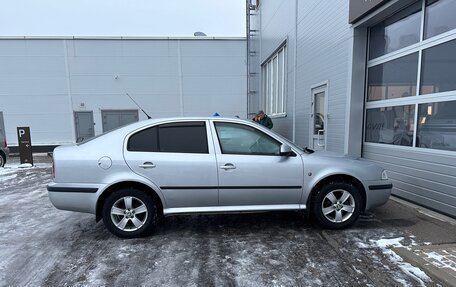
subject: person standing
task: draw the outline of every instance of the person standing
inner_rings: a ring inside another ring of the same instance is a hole
[[[267,116],[264,112],[265,111],[260,110],[253,120],[258,123],[268,128],[268,129],[272,129],[273,125],[273,123],[270,117]]]

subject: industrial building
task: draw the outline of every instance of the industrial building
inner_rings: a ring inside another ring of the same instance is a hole
[[[6,135],[9,144],[14,150],[17,145],[16,127],[30,126],[33,151],[50,151],[54,146],[79,141],[128,123],[146,118],[135,102],[152,117],[189,116],[205,116],[217,113],[226,116],[246,117],[247,108],[246,93],[246,38],[221,38],[203,37],[181,38],[136,38],[116,37],[102,38],[98,37],[88,38],[64,37],[45,38],[27,37],[0,38],[0,128]]]
[[[262,108],[274,121],[274,129],[303,146],[361,157],[377,163],[387,169],[394,185],[393,194],[456,217],[456,53],[456,0],[371,0],[321,1],[253,0],[249,3],[248,23],[249,29],[248,37],[249,109],[250,113]]]
[[[261,108],[274,120],[274,130],[301,145],[367,159],[383,166],[393,181],[395,195],[455,217],[456,213],[456,53],[456,0],[346,0],[342,1],[298,0],[247,0],[247,38],[73,38],[0,38],[0,129],[4,129],[11,147],[17,145],[16,126],[30,126],[33,146],[46,148],[99,134],[122,124],[147,118],[126,94],[130,96],[153,117],[211,115],[216,112],[224,116],[252,117]]]

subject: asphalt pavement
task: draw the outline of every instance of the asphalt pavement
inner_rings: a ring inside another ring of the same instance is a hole
[[[0,285],[81,286],[122,286],[126,285],[169,286],[451,286],[456,268],[452,259],[456,237],[456,221],[399,200],[391,200],[385,205],[361,216],[360,220],[351,228],[337,231],[323,230],[306,220],[297,212],[276,212],[212,215],[198,215],[176,216],[165,218],[153,235],[146,238],[128,240],[120,239],[110,234],[101,222],[95,223],[94,215],[62,211],[54,208],[47,197],[46,185],[51,179],[49,158],[43,156],[35,158],[36,167],[19,169],[17,158],[13,158],[0,173]],[[448,277],[442,278],[427,267],[437,266]],[[408,252],[425,261],[413,260]]]

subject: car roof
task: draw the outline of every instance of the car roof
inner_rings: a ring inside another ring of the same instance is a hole
[[[239,118],[234,118],[215,116],[208,116],[204,117],[173,117],[153,118],[137,122],[140,126],[146,124],[151,124],[163,122],[174,121],[193,121],[191,120],[198,121],[214,120],[227,121],[245,122],[249,122],[248,120]]]
[[[188,121],[199,121],[214,120],[234,122],[242,123],[243,122],[245,123],[252,122],[247,120],[238,118],[218,117],[209,116],[205,117],[173,117],[155,118],[143,120],[129,124],[112,131],[121,132],[121,133],[126,132],[149,125],[153,124],[157,124],[169,122]]]

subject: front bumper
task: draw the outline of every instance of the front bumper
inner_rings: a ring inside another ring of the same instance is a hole
[[[63,210],[82,212],[96,214],[96,206],[100,191],[103,187],[103,185],[89,184],[74,184],[64,183],[66,184],[51,182],[47,186],[50,202],[57,208]]]
[[[384,204],[387,202],[391,194],[392,188],[393,186],[391,180],[379,180],[377,181],[368,181],[364,183],[366,192],[366,211]]]

